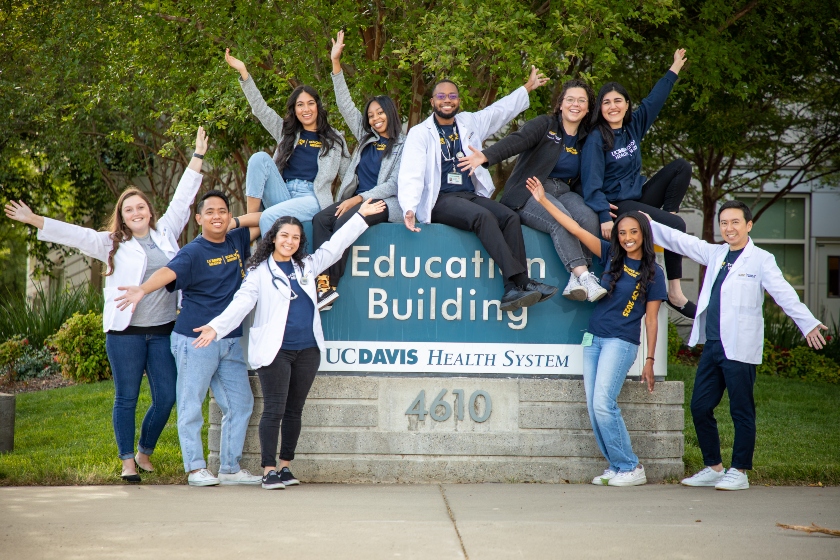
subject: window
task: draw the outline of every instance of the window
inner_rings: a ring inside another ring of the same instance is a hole
[[[827,297],[832,298],[836,298],[840,297],[840,257],[836,256],[829,256],[827,270],[828,270],[827,289]]]

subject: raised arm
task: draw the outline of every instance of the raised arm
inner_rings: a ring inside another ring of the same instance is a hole
[[[640,141],[650,128],[660,112],[672,90],[678,75],[686,60],[686,49],[677,49],[674,54],[673,63],[666,73],[654,86],[648,95],[634,112],[630,126],[636,133],[636,138]]]
[[[279,144],[283,135],[282,131],[283,119],[272,109],[266,104],[254,81],[250,76],[243,62],[230,55],[230,49],[226,49],[225,58],[226,63],[234,69],[238,71],[240,75],[240,85],[251,107],[252,112],[266,129]]]
[[[478,142],[482,142],[488,137],[494,134],[523,111],[529,107],[529,93],[535,89],[547,83],[548,79],[532,65],[529,78],[525,85],[487,107],[472,114],[475,124]]]
[[[200,172],[203,164],[203,158],[207,151],[209,140],[203,127],[199,126],[196,134],[195,145],[190,163],[181,178],[171,201],[165,213],[158,221],[157,229],[169,228],[175,237],[179,236],[188,222],[191,214],[190,208],[200,187],[203,177]]]
[[[535,198],[546,210],[553,217],[570,233],[576,237],[595,255],[600,258],[602,253],[600,239],[593,235],[583,228],[573,219],[561,211],[550,202],[545,196],[544,189],[541,182],[536,177],[526,178],[526,186]]]
[[[711,244],[696,237],[669,227],[652,220],[650,222],[654,243],[668,250],[688,257],[701,265],[708,266],[712,261],[718,245]]]
[[[339,31],[335,39],[332,40],[332,48],[330,56],[332,64],[332,78],[336,100],[336,104],[350,131],[358,141],[364,136],[363,120],[363,116],[361,112],[354,104],[347,85],[345,79],[340,62],[341,55],[345,46],[344,41],[344,31]]]

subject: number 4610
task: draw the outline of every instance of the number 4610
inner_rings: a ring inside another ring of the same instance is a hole
[[[425,390],[421,390],[405,412],[406,415],[416,415],[419,421],[424,421],[427,414],[435,421],[444,422],[452,416],[452,404],[442,399],[447,394],[447,389],[442,389],[432,402],[428,410],[426,408],[426,399]],[[485,390],[475,390],[469,398],[467,408],[471,419],[477,423],[485,422],[490,416],[492,412],[492,401],[490,396]],[[465,393],[463,389],[456,389],[451,391],[456,397],[455,401],[456,407],[456,416],[458,420],[465,420]],[[479,396],[484,399],[484,411],[479,413],[477,403]],[[438,408],[443,407],[443,413],[438,415]]]

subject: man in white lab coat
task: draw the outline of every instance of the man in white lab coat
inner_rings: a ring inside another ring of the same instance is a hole
[[[712,486],[720,490],[740,490],[750,488],[746,471],[751,469],[756,434],[753,392],[757,364],[761,364],[764,338],[764,324],[762,310],[765,289],[800,329],[811,347],[821,349],[826,342],[819,330],[828,330],[800,301],[795,291],[784,278],[772,254],[754,245],[748,234],[752,228],[752,214],[748,206],[739,201],[728,201],[721,206],[718,217],[724,244],[711,244],[658,223],[651,222],[654,242],[668,250],[682,254],[707,267],[697,306],[697,312],[688,345],[705,344],[696,374],[691,411],[706,468],[681,482],[687,486]],[[723,468],[720,450],[720,443],[714,411],[722,398],[725,388],[728,392],[735,433],[731,465],[728,470]]]
[[[494,188],[489,172],[484,167],[462,171],[457,168],[458,159],[471,151],[481,150],[483,142],[529,106],[528,93],[548,81],[533,67],[527,84],[484,109],[474,113],[460,112],[460,92],[453,82],[444,80],[436,84],[431,97],[432,115],[409,131],[404,145],[398,180],[398,199],[403,212],[405,225],[411,231],[420,231],[415,222],[441,223],[463,230],[475,232],[490,256],[502,270],[505,291],[500,306],[503,311],[512,311],[548,299],[556,293],[557,288],[529,279],[519,214],[491,199]]]

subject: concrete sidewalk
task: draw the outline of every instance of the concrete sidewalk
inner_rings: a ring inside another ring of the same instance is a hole
[[[0,557],[4,560],[30,559],[179,558],[421,559],[592,558],[783,558],[840,559],[840,538],[779,530],[775,522],[802,525],[813,523],[840,530],[840,488],[762,487],[732,493],[667,485],[653,485],[624,489],[578,485],[522,484],[430,485],[308,485],[269,492],[257,487],[192,488],[184,486],[33,487],[0,489]]]

